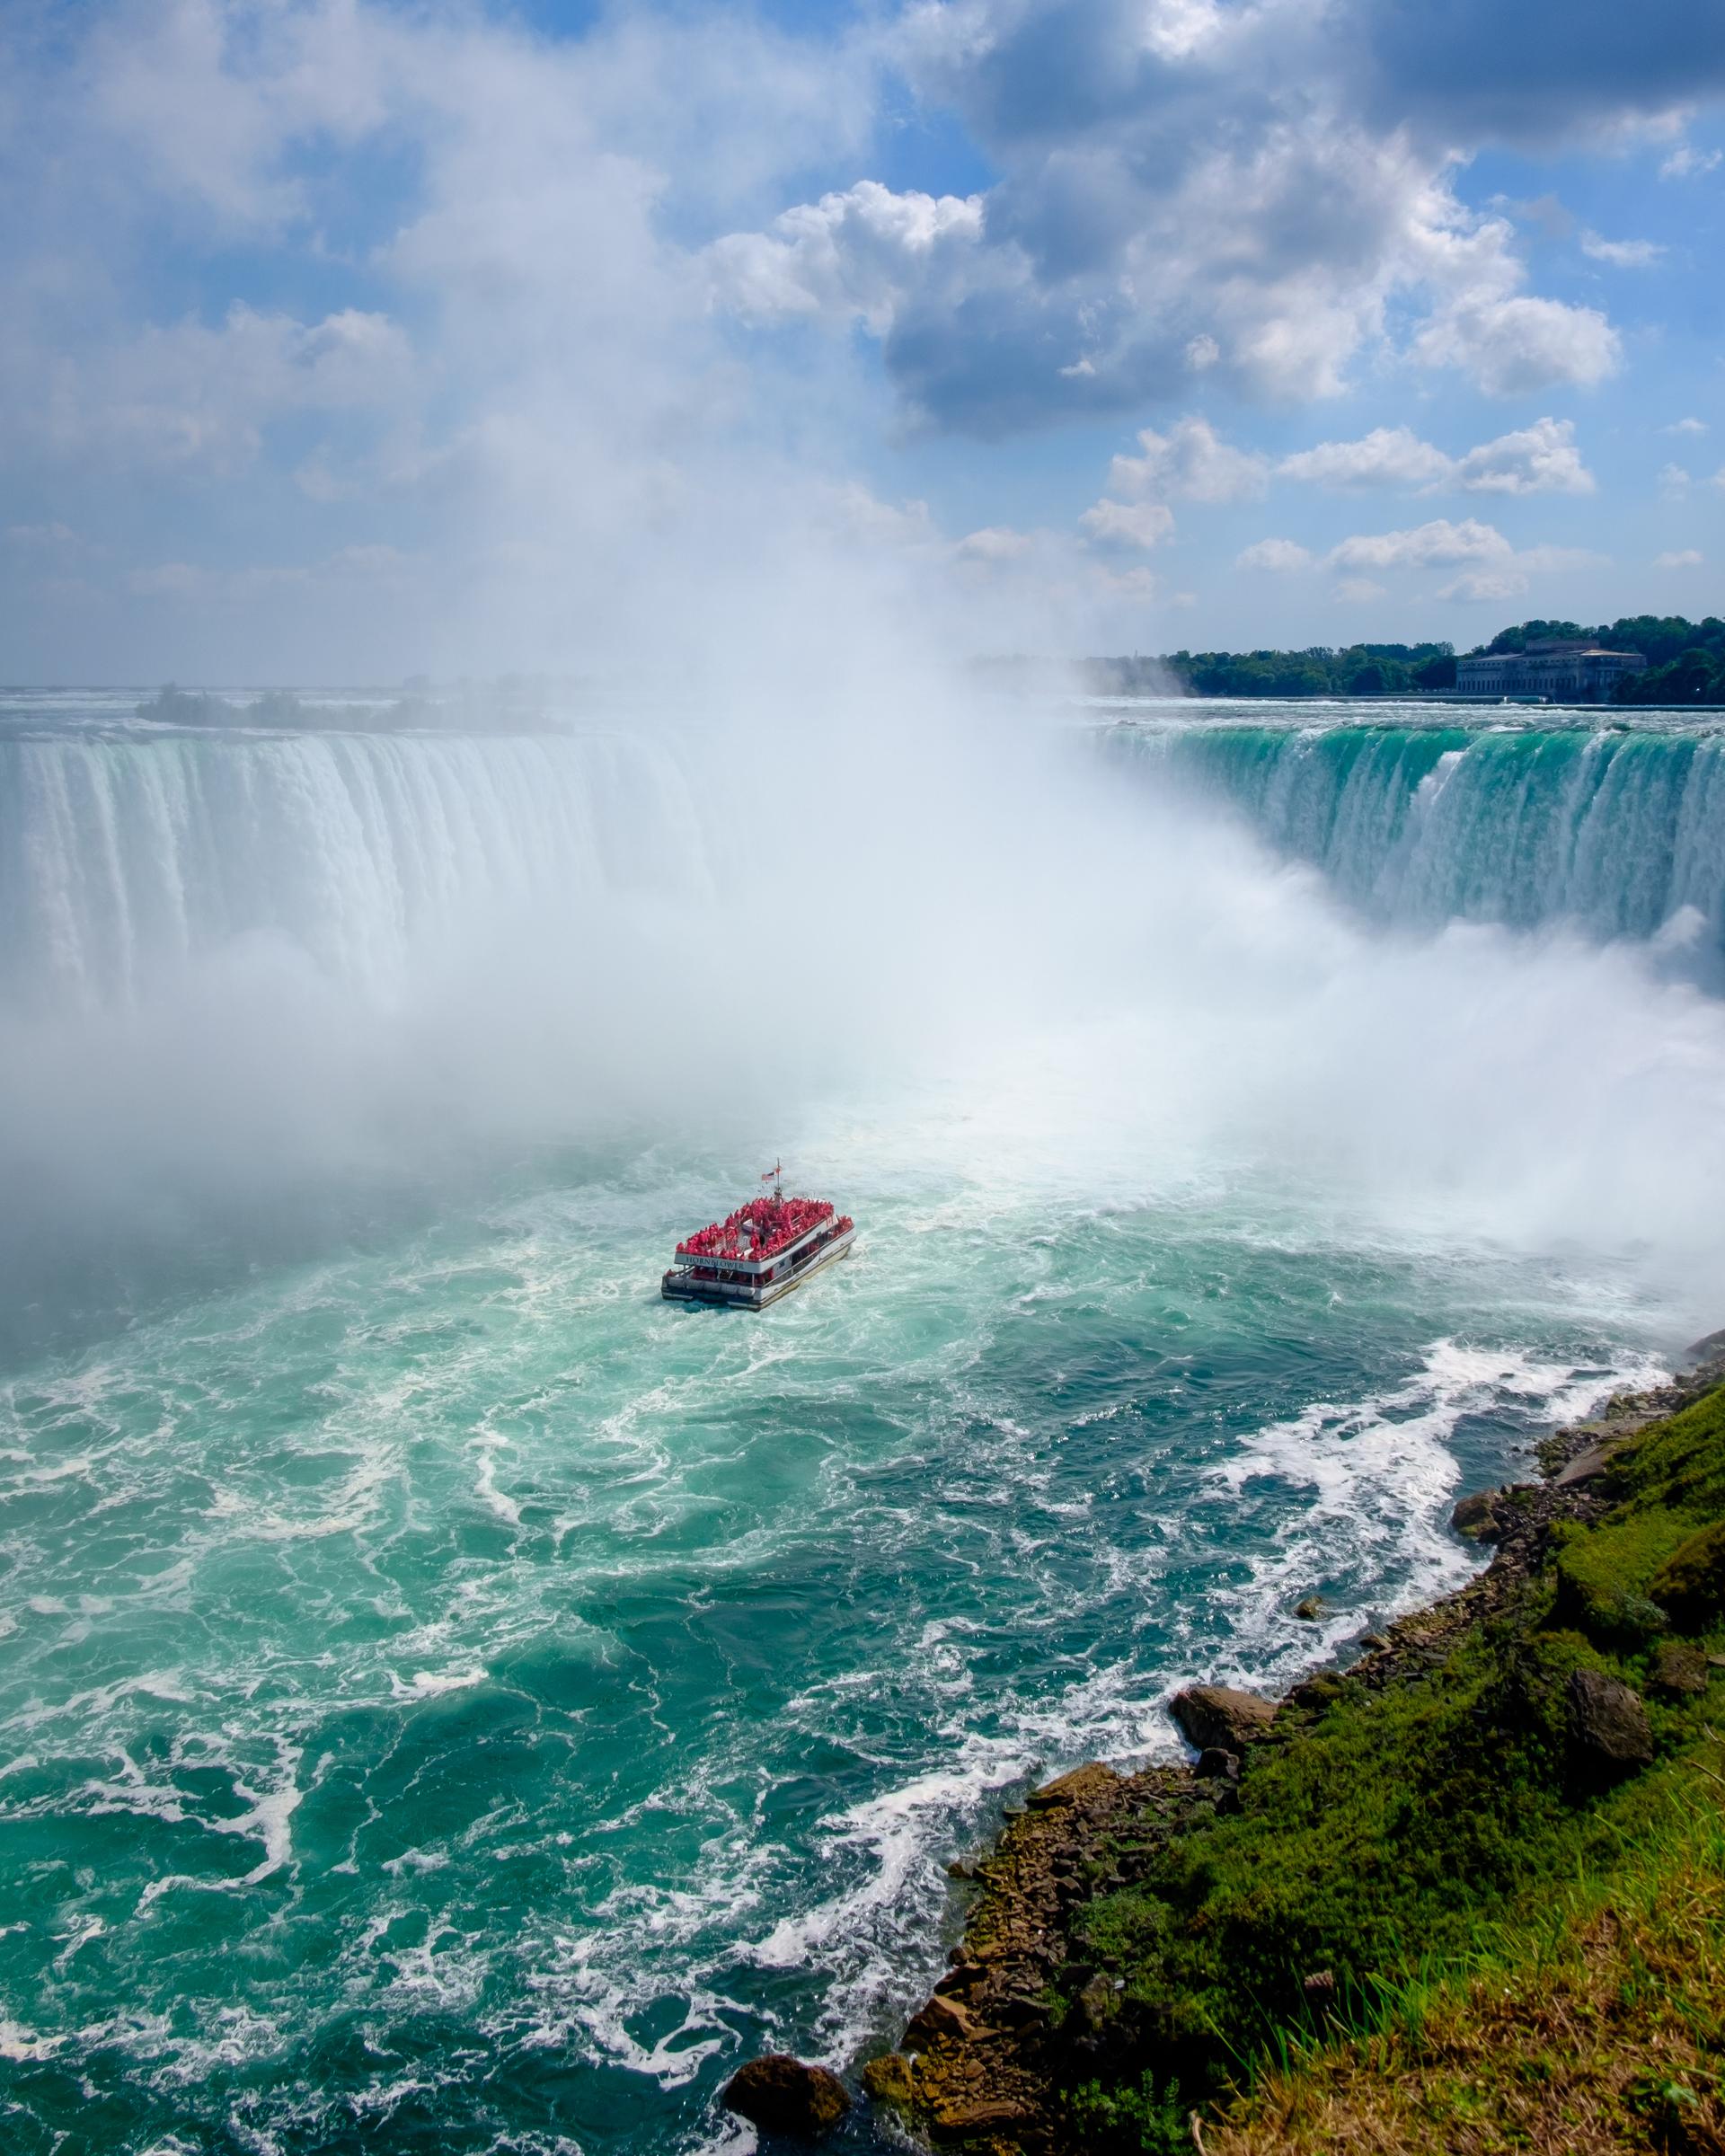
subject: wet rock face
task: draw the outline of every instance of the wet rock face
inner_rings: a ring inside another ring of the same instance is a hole
[[[1170,1712],[1190,1743],[1201,1752],[1214,1749],[1239,1754],[1254,1738],[1268,1733],[1276,1713],[1276,1704],[1253,1693],[1218,1686],[1194,1686],[1177,1693],[1170,1702]]]
[[[1619,1773],[1650,1762],[1653,1753],[1651,1733],[1645,1708],[1637,1694],[1623,1683],[1597,1671],[1576,1670],[1569,1680],[1568,1697],[1571,1732],[1577,1749],[1590,1766]]]
[[[826,2068],[783,2054],[767,2054],[741,2066],[722,2092],[726,2107],[769,2132],[814,2139],[835,2125],[850,2108],[851,2098],[838,2079]]]

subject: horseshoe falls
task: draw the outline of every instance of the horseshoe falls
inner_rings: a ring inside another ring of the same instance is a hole
[[[531,736],[152,729],[118,696],[0,702],[0,2145],[30,2156],[657,2156],[752,2146],[717,2094],[740,2059],[782,2046],[853,2072],[930,1984],[960,1917],[945,1865],[975,1851],[1029,1781],[1088,1757],[1171,1754],[1164,1697],[1196,1675],[1272,1686],[1477,1563],[1446,1525],[1457,1493],[1521,1472],[1540,1432],[1659,1374],[1722,1315],[1725,1007],[1710,990],[1722,919],[1718,737],[1651,716],[1626,733],[1573,720],[1146,706],[1126,727],[957,716],[948,726],[749,728],[691,713],[623,713]],[[664,1304],[656,1286],[677,1237],[745,1194],[782,1152],[791,1181],[856,1216],[856,1256],[759,1318]],[[839,2145],[887,2147],[860,2114]]]
[[[1526,926],[1565,920],[1594,936],[1650,938],[1687,915],[1715,953],[1725,936],[1725,735],[1712,727],[1688,729],[1656,719],[1635,725],[1492,720],[1473,726],[1360,721],[1254,724],[1234,711],[1225,721],[1192,724],[1177,720],[1116,727],[1107,745],[1123,762],[1233,805],[1275,846],[1322,868],[1337,890],[1379,918],[1428,928],[1456,917]]]

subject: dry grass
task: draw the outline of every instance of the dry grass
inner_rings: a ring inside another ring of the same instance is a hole
[[[1540,1940],[1507,1940],[1503,1966],[1458,1987],[1409,1993],[1380,2030],[1295,2061],[1203,2126],[1202,2146],[1213,2156],[1297,2156],[1370,2152],[1380,2156],[1620,2156],[1630,2150],[1674,2156],[1725,2156],[1725,1847],[1711,1772],[1699,1763],[1668,1834],[1611,1880],[1608,1900],[1576,1890]]]

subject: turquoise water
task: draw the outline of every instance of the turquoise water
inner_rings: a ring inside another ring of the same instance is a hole
[[[712,1167],[641,1159],[600,1180],[538,1188],[366,1256],[289,1270],[164,1315],[109,1347],[13,1379],[0,1408],[7,1639],[0,1698],[6,2145],[22,2150],[695,2150],[724,2139],[713,2093],[730,2067],[768,2043],[854,2064],[932,1977],[956,1916],[942,1874],[1031,1776],[1092,1755],[1172,1750],[1159,1698],[1192,1672],[1273,1678],[1314,1651],[1293,1602],[1322,1591],[1338,1639],[1464,1575],[1469,1560],[1442,1524],[1455,1491],[1507,1471],[1536,1427],[1646,1367],[1657,1313],[1597,1321],[1610,1288],[1526,1262],[1310,1241],[1217,1197],[1116,1211],[877,1171],[855,1144],[844,1196],[865,1224],[860,1253],[763,1321],[669,1308],[646,1292],[675,1231],[711,1210]]]
[[[1429,926],[1460,916],[1526,927],[1566,918],[1598,936],[1649,937],[1685,913],[1715,963],[1725,942],[1725,729],[1667,714],[1481,712],[1462,725],[1437,707],[1392,710],[1372,724],[1344,706],[1265,722],[1248,707],[1195,726],[1178,706],[1142,706],[1105,744],[1125,768],[1180,780],[1239,808],[1276,844],[1323,868],[1340,890],[1378,917]]]
[[[687,932],[661,900],[712,890],[699,765],[627,743],[160,745],[28,739],[42,812],[13,845],[6,1081],[48,1192],[155,1255],[156,1274],[13,1329],[0,1397],[0,2141],[34,2156],[744,2151],[716,2091],[740,2059],[781,2045],[854,2070],[928,1985],[962,1916],[943,1865],[975,1848],[1030,1780],[1086,1757],[1172,1754],[1163,1698],[1194,1674],[1272,1683],[1476,1562],[1445,1524],[1457,1492],[1522,1471],[1537,1432],[1659,1369],[1716,1311],[1721,1006],[1624,955],[1473,930],[1386,941],[1340,917],[1323,891],[1214,827],[1125,804],[1121,866],[1039,946],[1057,886],[1041,882],[990,973],[1002,897],[958,923],[944,971],[870,977],[835,914],[830,994],[873,1013],[787,1097],[641,1093],[667,1053],[598,1061],[590,1037],[636,1012],[637,963]],[[528,1142],[522,1109],[453,1171],[279,1222],[290,1195],[342,1184],[427,1064],[450,1093],[502,1081],[471,1042],[515,1006],[461,997],[462,1027],[435,1029],[415,951],[468,933],[500,891],[607,938],[631,936],[621,997],[581,953],[582,1052],[554,1077],[634,1089],[602,1133]],[[743,1120],[860,1224],[857,1255],[760,1319],[663,1305],[653,1292],[676,1237],[745,1194],[761,1161],[729,1134]],[[237,1197],[211,1210],[179,1153],[185,1103]],[[301,1111],[337,1089],[369,1118],[332,1130]],[[308,1012],[346,1039],[341,1060],[300,1060]],[[1062,888],[1084,850],[1036,803]],[[654,975],[654,995],[699,999],[695,971]],[[930,1013],[960,1007],[963,1055]]]

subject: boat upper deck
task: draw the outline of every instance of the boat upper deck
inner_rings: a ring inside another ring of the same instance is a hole
[[[776,1196],[754,1199],[736,1210],[722,1222],[712,1224],[677,1243],[676,1255],[680,1260],[727,1260],[757,1264],[768,1262],[822,1229],[833,1224],[839,1233],[852,1224],[848,1218],[836,1219],[831,1202]]]

